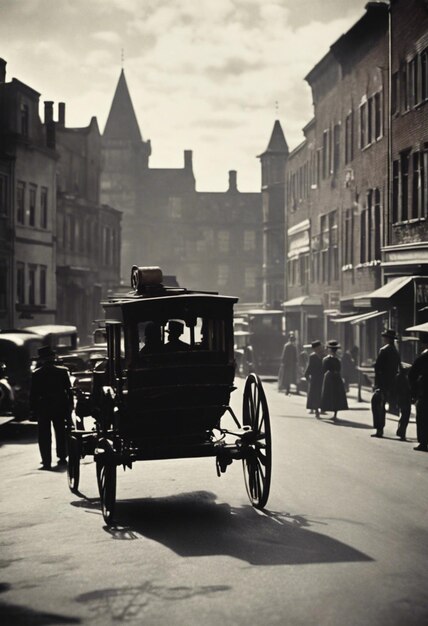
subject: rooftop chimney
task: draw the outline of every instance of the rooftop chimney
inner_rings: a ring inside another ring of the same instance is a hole
[[[187,169],[192,170],[192,150],[184,150],[184,168]]]
[[[6,67],[7,63],[4,59],[0,58],[0,84],[6,82]]]
[[[53,121],[53,101],[45,101],[44,104],[44,120],[45,124],[49,124],[48,123]]]
[[[58,105],[58,124],[63,127],[65,126],[65,103],[63,102],[59,102]]]
[[[238,191],[237,186],[237,171],[235,170],[230,170],[229,173],[229,187],[228,191]]]

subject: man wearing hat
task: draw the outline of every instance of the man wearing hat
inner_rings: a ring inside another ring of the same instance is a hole
[[[394,344],[396,337],[394,329],[389,329],[382,332],[382,336],[384,344],[379,351],[374,367],[375,373],[375,389],[380,391],[379,398],[379,402],[375,403],[376,409],[373,413],[374,428],[376,428],[376,432],[372,436],[382,438],[385,424],[385,405],[387,401],[390,408],[395,399],[395,380],[397,375],[400,370],[400,356]]]
[[[168,340],[164,347],[166,352],[188,351],[191,348],[188,344],[180,340],[180,336],[182,335],[184,330],[184,325],[182,321],[176,320],[170,320],[168,323],[168,327],[166,331],[165,331],[168,335]]]
[[[428,451],[428,333],[421,332],[419,338],[421,350],[421,354],[417,357],[409,370],[408,376],[412,392],[412,397],[416,399],[416,421],[417,437],[419,445],[413,449],[420,451]]]
[[[66,445],[66,421],[70,419],[73,403],[70,379],[67,368],[55,364],[55,352],[48,346],[44,346],[38,350],[38,358],[40,365],[34,372],[32,376],[30,394],[30,408],[38,423],[38,439],[42,462],[42,469],[51,470],[51,424],[53,424],[56,442],[56,450],[59,461],[58,465],[65,465],[67,456]]]
[[[315,416],[320,417],[321,392],[323,379],[322,364],[324,353],[323,347],[320,340],[314,340],[311,344],[313,351],[310,355],[308,365],[305,371],[305,377],[308,381],[308,391],[306,407],[311,411],[315,411]]]
[[[295,343],[295,334],[291,331],[288,336],[288,340],[284,345],[281,357],[282,370],[281,375],[282,378],[280,388],[284,388],[285,394],[290,395],[292,383],[296,386],[296,393],[298,393],[297,384],[297,366],[298,358],[297,349]]]

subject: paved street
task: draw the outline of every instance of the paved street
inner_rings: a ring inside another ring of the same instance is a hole
[[[99,508],[94,465],[90,457],[83,462],[80,498],[69,492],[64,472],[38,472],[39,456],[32,426],[21,427],[19,436],[1,430],[0,462],[2,507],[0,521],[2,552],[1,614],[5,625],[109,624],[180,625],[358,625],[410,626],[428,624],[428,504],[427,500],[428,454],[415,452],[415,424],[410,424],[408,443],[395,439],[396,420],[390,415],[383,440],[371,439],[369,404],[350,399],[350,408],[335,425],[325,415],[319,421],[305,411],[305,397],[279,395],[273,382],[265,385],[271,412],[274,446],[272,490],[266,513],[255,512],[247,500],[240,462],[235,464],[218,480],[213,459],[137,463],[132,471],[118,471],[117,528],[105,528]],[[234,405],[238,412],[242,394],[240,389],[234,392]]]

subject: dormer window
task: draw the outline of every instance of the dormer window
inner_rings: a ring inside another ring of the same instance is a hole
[[[21,105],[20,114],[20,125],[21,135],[25,137],[28,137],[29,133],[29,108],[27,104],[22,103]]]

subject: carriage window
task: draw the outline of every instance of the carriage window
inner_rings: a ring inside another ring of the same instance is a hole
[[[193,319],[173,318],[162,322],[148,321],[138,323],[138,352],[141,357],[151,354],[165,354],[179,352],[186,352],[206,350],[224,352],[226,348],[225,329],[224,321],[198,317]]]

